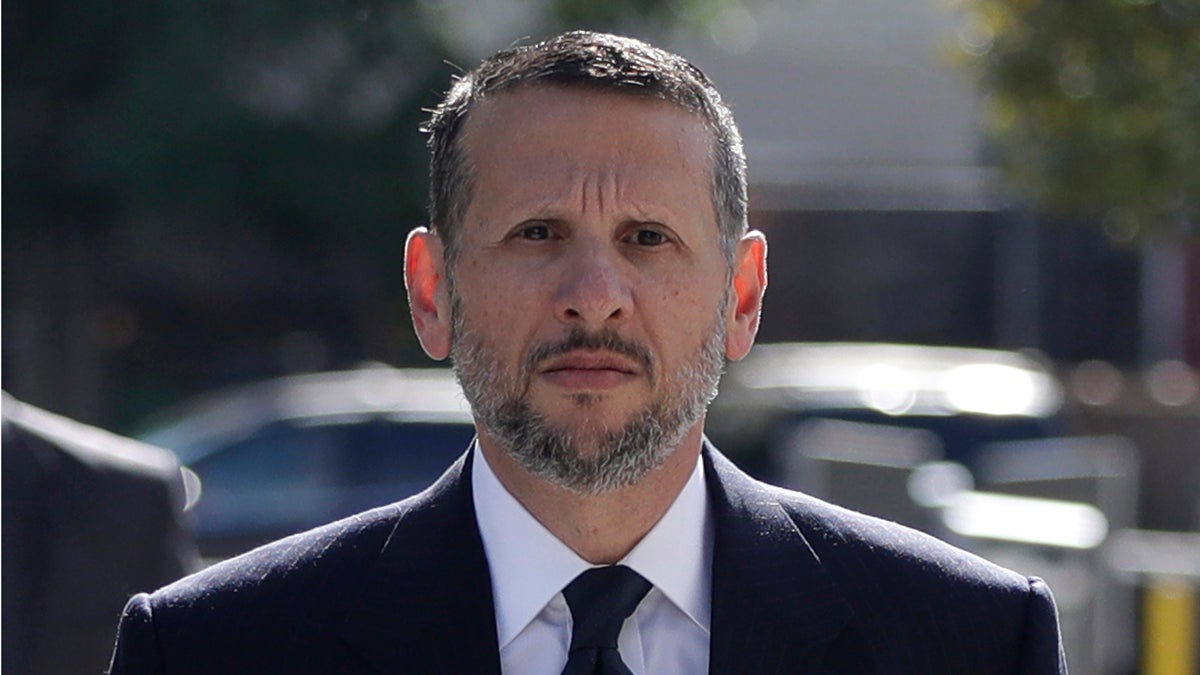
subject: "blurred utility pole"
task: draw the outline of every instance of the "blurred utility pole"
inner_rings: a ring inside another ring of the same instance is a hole
[[[1187,355],[1188,309],[1187,305],[1188,285],[1188,248],[1181,245],[1158,242],[1147,242],[1142,249],[1141,306],[1141,360],[1145,365],[1167,360],[1183,360]]]

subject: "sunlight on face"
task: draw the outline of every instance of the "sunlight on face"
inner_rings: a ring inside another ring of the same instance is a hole
[[[459,226],[458,249],[445,280],[449,301],[451,357],[486,443],[493,441],[529,473],[580,493],[598,493],[629,486],[660,466],[689,434],[698,430],[725,363],[732,271],[722,245],[712,191],[712,132],[692,113],[666,102],[623,94],[557,86],[534,86],[503,93],[479,106],[464,131],[465,147],[475,172],[470,202]]]

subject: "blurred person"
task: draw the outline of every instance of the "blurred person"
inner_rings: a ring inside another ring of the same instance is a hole
[[[108,661],[121,608],[135,590],[162,585],[199,569],[199,560],[183,517],[184,489],[179,465],[169,452],[62,417],[19,401],[4,392],[2,406],[2,461],[3,669],[5,673],[40,675],[102,673]]]
[[[456,81],[431,117],[431,227],[410,234],[404,264],[413,326],[432,359],[451,358],[475,417],[476,441],[439,481],[418,496],[265,546],[130,602],[122,620],[112,673],[921,673],[1065,673],[1054,602],[1044,582],[1014,573],[917,532],[755,481],[730,464],[704,437],[704,418],[726,360],[745,357],[754,342],[766,280],[766,240],[747,228],[745,168],[741,141],[730,112],[707,77],[682,58],[639,41],[605,34],[576,32],[498,53]]]

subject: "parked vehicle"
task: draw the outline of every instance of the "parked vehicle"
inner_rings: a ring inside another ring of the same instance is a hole
[[[1027,354],[1008,351],[877,343],[783,343],[757,345],[745,360],[731,364],[709,413],[708,434],[719,446],[750,471],[767,480],[778,480],[787,460],[787,439],[803,423],[822,418],[923,429],[936,433],[943,457],[971,466],[976,451],[986,443],[1046,437],[1058,434],[1058,411],[1062,402],[1062,388],[1046,367]]]
[[[467,448],[474,434],[469,408],[450,369],[399,370],[382,366],[280,378],[201,397],[165,415],[140,439],[171,450],[199,477],[203,492],[194,509],[196,533],[203,557],[221,559],[283,536],[409,496],[427,487]]]

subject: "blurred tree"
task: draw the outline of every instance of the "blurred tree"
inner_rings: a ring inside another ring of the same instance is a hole
[[[957,0],[967,16],[959,36],[961,48],[978,77],[1000,160],[1015,186],[1045,212],[1084,218],[1102,224],[1112,239],[1122,242],[1144,237],[1179,237],[1200,235],[1200,4],[1194,0]]]
[[[213,384],[311,367],[346,365],[367,358],[402,363],[420,358],[404,308],[401,259],[405,235],[424,218],[426,154],[418,126],[449,82],[453,62],[465,66],[513,38],[580,26],[661,36],[671,24],[702,19],[725,0],[568,0],[468,2],[464,0],[274,0],[165,3],[148,0],[3,0],[3,114],[5,386],[31,402],[93,422],[130,419],[166,400]]]

